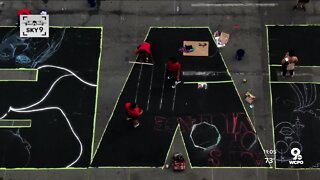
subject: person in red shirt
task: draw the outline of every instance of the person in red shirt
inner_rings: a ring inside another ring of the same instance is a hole
[[[153,58],[151,50],[151,44],[147,42],[142,42],[138,47],[135,53],[139,55],[138,56],[137,60],[141,62],[152,63],[154,64]]]
[[[167,77],[168,79],[172,79],[172,88],[176,88],[176,85],[180,83],[181,83],[181,65],[176,58],[170,58],[167,62]],[[174,85],[173,83],[174,81]]]
[[[131,102],[127,102],[126,101],[125,106],[127,117],[128,122],[130,120],[131,120],[135,129],[137,127],[141,124],[140,123],[138,119],[143,113],[143,110],[136,105],[138,104]]]
[[[20,24],[20,15],[31,15],[31,13],[29,9],[24,8],[24,9],[19,10],[17,14],[17,18],[16,25],[19,26]]]

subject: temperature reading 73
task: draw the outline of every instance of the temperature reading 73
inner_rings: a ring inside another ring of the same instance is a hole
[[[265,163],[273,163],[274,162],[274,158],[267,158],[266,156],[265,161]]]

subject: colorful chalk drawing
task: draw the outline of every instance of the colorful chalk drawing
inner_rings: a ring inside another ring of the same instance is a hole
[[[319,142],[316,128],[320,128],[320,112],[318,107],[319,101],[317,94],[319,89],[317,84],[303,83],[288,83],[284,84],[272,84],[273,98],[274,124],[276,159],[276,168],[313,168],[318,167],[320,154],[317,151]],[[294,148],[298,148],[301,152],[303,158],[304,164],[290,164],[289,161],[292,161],[293,157],[290,151]]]
[[[184,139],[185,144],[189,155],[192,166],[197,167],[249,167],[253,166],[260,167],[264,167],[268,166],[265,162],[265,156],[258,141],[257,134],[253,131],[245,113],[240,112],[238,113],[224,113],[210,114],[212,113],[194,115],[179,117],[172,117],[168,118],[161,116],[155,116],[154,121],[154,130],[161,132],[170,132],[175,128],[176,124],[172,123],[174,119],[179,122]],[[202,145],[196,144],[194,140],[194,132],[198,126],[203,126],[204,129],[203,134],[197,133],[203,137],[198,138]]]
[[[89,39],[83,39],[86,44],[81,44],[81,39],[77,42],[78,44],[69,48],[61,42],[69,43],[76,38],[81,38],[82,28],[56,28],[50,29],[54,32],[50,38],[20,38],[16,28],[12,28],[4,37],[0,45],[0,66],[7,69],[12,68],[29,68],[24,70],[37,70],[37,82],[4,82],[0,83],[0,90],[7,93],[1,95],[2,100],[5,100],[1,107],[0,121],[4,121],[12,119],[32,119],[32,125],[28,128],[12,128],[0,127],[0,168],[55,168],[88,167],[90,166],[93,130],[95,115],[95,103],[96,99],[100,52],[101,38],[101,28],[89,29],[83,31],[93,36],[84,36]],[[87,49],[92,59],[81,56],[82,53],[71,55],[64,52],[71,52],[70,48],[86,48],[87,45],[94,47],[93,53]],[[87,61],[91,61],[91,65],[83,64],[82,57]],[[82,102],[86,104],[85,106],[81,105]],[[70,60],[69,57],[75,57]],[[73,63],[78,63],[70,66]]]

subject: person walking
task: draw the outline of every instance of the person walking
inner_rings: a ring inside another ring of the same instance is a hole
[[[181,65],[176,58],[169,58],[166,65],[167,65],[167,79],[171,79],[172,81],[172,88],[176,88],[176,84],[177,86],[180,82],[181,84]]]
[[[140,124],[140,123],[138,119],[143,113],[143,110],[137,106],[137,104],[133,102],[127,102],[126,101],[125,106],[127,117],[126,119],[129,121],[133,121],[132,122],[134,128],[138,127]]]
[[[293,10],[300,9],[304,9],[302,10],[306,11],[305,4],[309,2],[309,0],[297,0],[297,4],[293,7]]]
[[[281,60],[282,70],[282,76],[285,77],[287,73],[288,70],[290,74],[290,77],[293,77],[294,75],[295,65],[298,61],[298,59],[293,50],[289,50],[285,55],[283,59]]]

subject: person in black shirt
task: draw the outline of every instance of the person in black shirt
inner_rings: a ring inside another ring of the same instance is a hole
[[[300,9],[304,9],[302,10],[306,11],[305,4],[309,2],[309,0],[297,0],[297,4],[293,7],[293,10]]]
[[[91,8],[96,7],[96,0],[88,0],[88,2]]]

